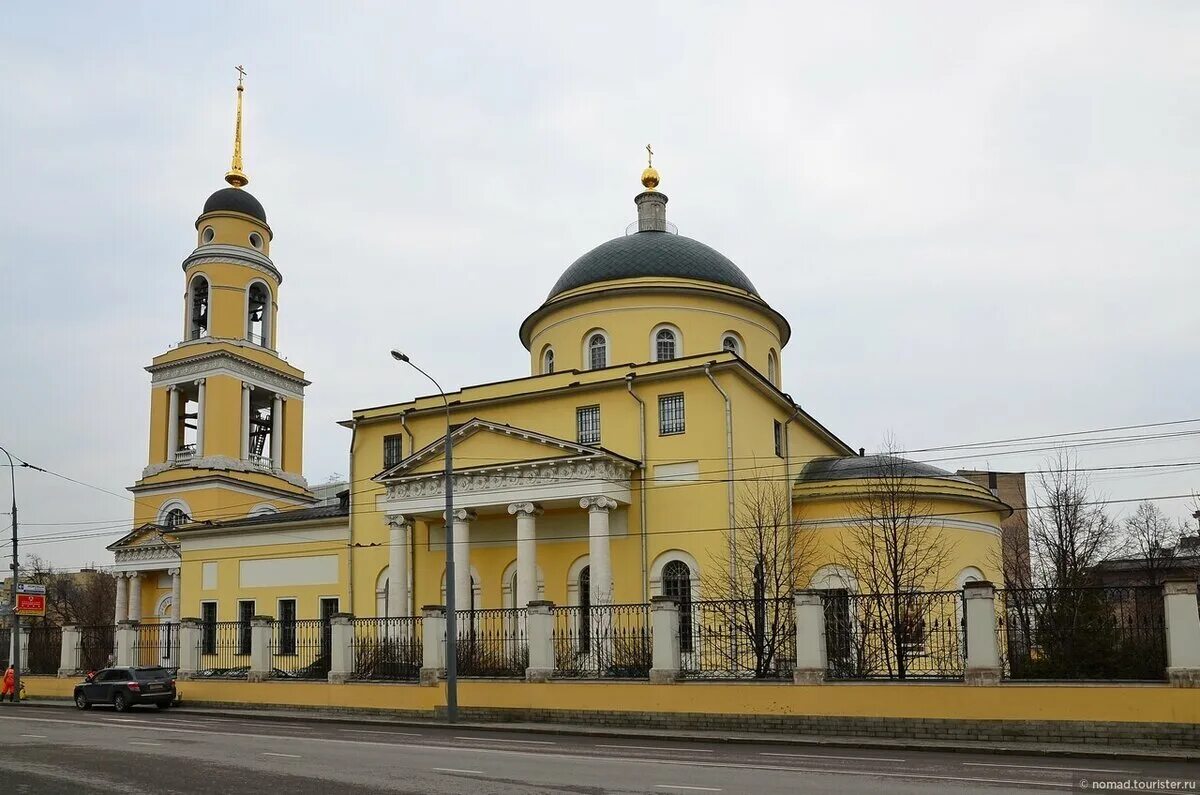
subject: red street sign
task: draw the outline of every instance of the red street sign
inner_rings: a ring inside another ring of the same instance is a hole
[[[17,593],[17,614],[24,616],[44,616],[45,612],[45,594]]]

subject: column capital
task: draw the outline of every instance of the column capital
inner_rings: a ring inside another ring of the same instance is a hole
[[[454,521],[459,522],[472,522],[477,518],[477,514],[474,510],[468,509],[455,509],[453,517]],[[446,520],[445,512],[443,512],[443,520]]]
[[[203,386],[206,382],[206,378],[198,378],[193,381],[194,384],[198,386]]]
[[[141,576],[141,572],[137,571],[128,571],[121,574],[124,577],[131,580],[137,579]]]
[[[414,516],[396,513],[390,513],[385,515],[386,523],[391,527],[412,527],[416,518]]]
[[[243,381],[242,384],[242,389],[245,391],[253,391],[255,387],[251,384]]]
[[[170,384],[167,388],[167,392],[176,392],[180,389],[179,385],[175,384]]]
[[[591,512],[605,512],[617,508],[617,502],[611,498],[606,496],[595,496],[582,498],[579,502],[581,508],[587,509]]]
[[[172,567],[167,570],[169,575],[177,577],[181,574],[181,567]]]
[[[516,502],[508,505],[507,510],[510,515],[517,515],[532,516],[541,515],[543,511],[542,507],[538,504],[531,502]]]

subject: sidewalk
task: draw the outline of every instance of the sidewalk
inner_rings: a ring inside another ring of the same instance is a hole
[[[1165,748],[1158,749],[1105,745],[1029,743],[961,740],[874,738],[869,737],[793,735],[747,732],[730,732],[598,727],[551,723],[506,722],[502,723],[457,722],[391,717],[371,712],[322,709],[262,709],[243,705],[189,704],[170,710],[171,713],[266,721],[303,721],[336,725],[360,725],[432,728],[622,739],[662,740],[786,746],[928,751],[1056,757],[1085,757],[1115,759],[1200,762],[1200,749]],[[75,708],[71,700],[35,699],[22,702],[25,707],[48,708]]]

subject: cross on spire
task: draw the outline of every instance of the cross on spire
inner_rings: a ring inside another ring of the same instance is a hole
[[[234,67],[239,74],[238,83],[238,87],[240,91],[242,88],[244,78],[247,74],[242,65]]]
[[[648,167],[652,167],[652,158],[654,153],[650,144],[647,144],[645,147],[648,153]]]

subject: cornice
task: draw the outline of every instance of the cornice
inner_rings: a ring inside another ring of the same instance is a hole
[[[304,388],[312,382],[291,376],[224,350],[219,350],[199,354],[182,361],[151,365],[145,368],[152,376],[152,387],[185,382],[198,378],[219,375],[229,375],[278,392],[288,397],[303,399]]]
[[[249,267],[272,277],[278,284],[282,284],[282,276],[268,256],[253,249],[225,244],[210,243],[198,247],[183,260],[182,268],[185,272],[194,265],[209,264],[235,264]]]
[[[559,484],[573,480],[596,480],[618,483],[627,481],[634,467],[626,461],[599,457],[556,463],[541,462],[538,466],[517,464],[467,472],[457,472],[452,475],[455,494],[464,495],[480,492],[490,493],[505,490]],[[387,500],[398,500],[443,495],[445,491],[444,473],[424,473],[387,484]]]
[[[276,478],[296,487],[307,490],[308,486],[305,478],[296,474],[273,468],[268,464],[259,464],[249,461],[245,461],[225,456],[214,455],[191,459],[181,463],[164,463],[148,465],[143,469],[142,480],[175,469],[188,469],[240,472],[267,475]]]

